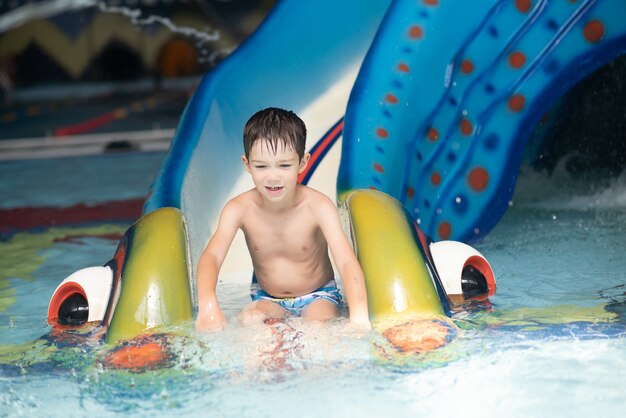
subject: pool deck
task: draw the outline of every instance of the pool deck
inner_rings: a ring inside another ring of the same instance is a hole
[[[113,86],[76,86],[68,85],[47,87],[14,92],[11,102],[0,107],[0,161],[89,155],[110,152],[139,151],[164,151],[168,149],[185,106],[197,82],[196,78],[174,86],[168,85],[156,86],[150,83],[136,83],[129,88],[128,84]]]
[[[176,129],[152,129],[154,130],[130,131],[56,137],[31,138],[0,140],[0,161],[78,156],[98,154],[109,152],[140,151],[167,151]]]

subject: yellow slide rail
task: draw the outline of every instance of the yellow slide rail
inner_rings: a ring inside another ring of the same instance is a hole
[[[341,206],[342,215],[349,220],[350,234],[360,263],[364,272],[371,318],[376,320],[394,317],[436,315],[444,316],[447,306],[447,300],[442,301],[432,278],[435,273],[424,253],[425,249],[419,239],[414,222],[400,203],[389,195],[375,190],[356,190],[347,195]]]

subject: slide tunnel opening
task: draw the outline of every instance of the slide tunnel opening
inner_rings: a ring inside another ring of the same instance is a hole
[[[525,160],[537,170],[552,174],[561,166],[569,176],[583,180],[611,179],[621,175],[626,165],[626,55],[621,55],[580,81],[558,100],[536,126],[526,147]]]

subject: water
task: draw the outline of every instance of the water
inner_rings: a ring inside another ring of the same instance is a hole
[[[323,327],[294,320],[281,325],[241,327],[235,316],[248,299],[244,281],[223,279],[217,290],[231,325],[223,333],[196,335],[191,323],[175,326],[168,343],[176,358],[167,368],[139,373],[108,369],[102,365],[111,347],[75,345],[53,351],[37,344],[15,359],[9,353],[45,334],[48,298],[60,280],[78,268],[103,263],[111,257],[118,242],[108,236],[122,233],[128,224],[104,223],[16,232],[0,243],[0,368],[0,416],[78,416],[213,416],[373,416],[576,416],[613,415],[626,407],[626,328],[625,323],[626,261],[622,254],[626,225],[626,178],[597,181],[576,181],[560,170],[551,177],[526,170],[518,184],[511,208],[493,232],[476,246],[492,264],[499,286],[492,311],[462,312],[454,320],[460,330],[458,337],[445,347],[429,354],[400,355],[376,332],[363,335],[346,327],[345,318]],[[3,163],[0,167],[1,207],[60,206],[143,197],[164,155],[160,154],[128,154],[85,158]],[[15,186],[8,185],[10,177],[20,182]],[[47,355],[55,360],[40,362]]]

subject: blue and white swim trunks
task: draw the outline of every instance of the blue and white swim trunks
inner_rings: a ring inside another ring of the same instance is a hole
[[[278,298],[271,295],[266,292],[256,283],[252,283],[250,296],[253,301],[262,300],[266,300],[275,303],[284,308],[293,315],[300,316],[303,309],[316,300],[321,299],[325,299],[333,303],[340,309],[341,305],[342,297],[337,287],[334,279],[331,280],[318,289],[308,294],[302,296],[291,298]]]

